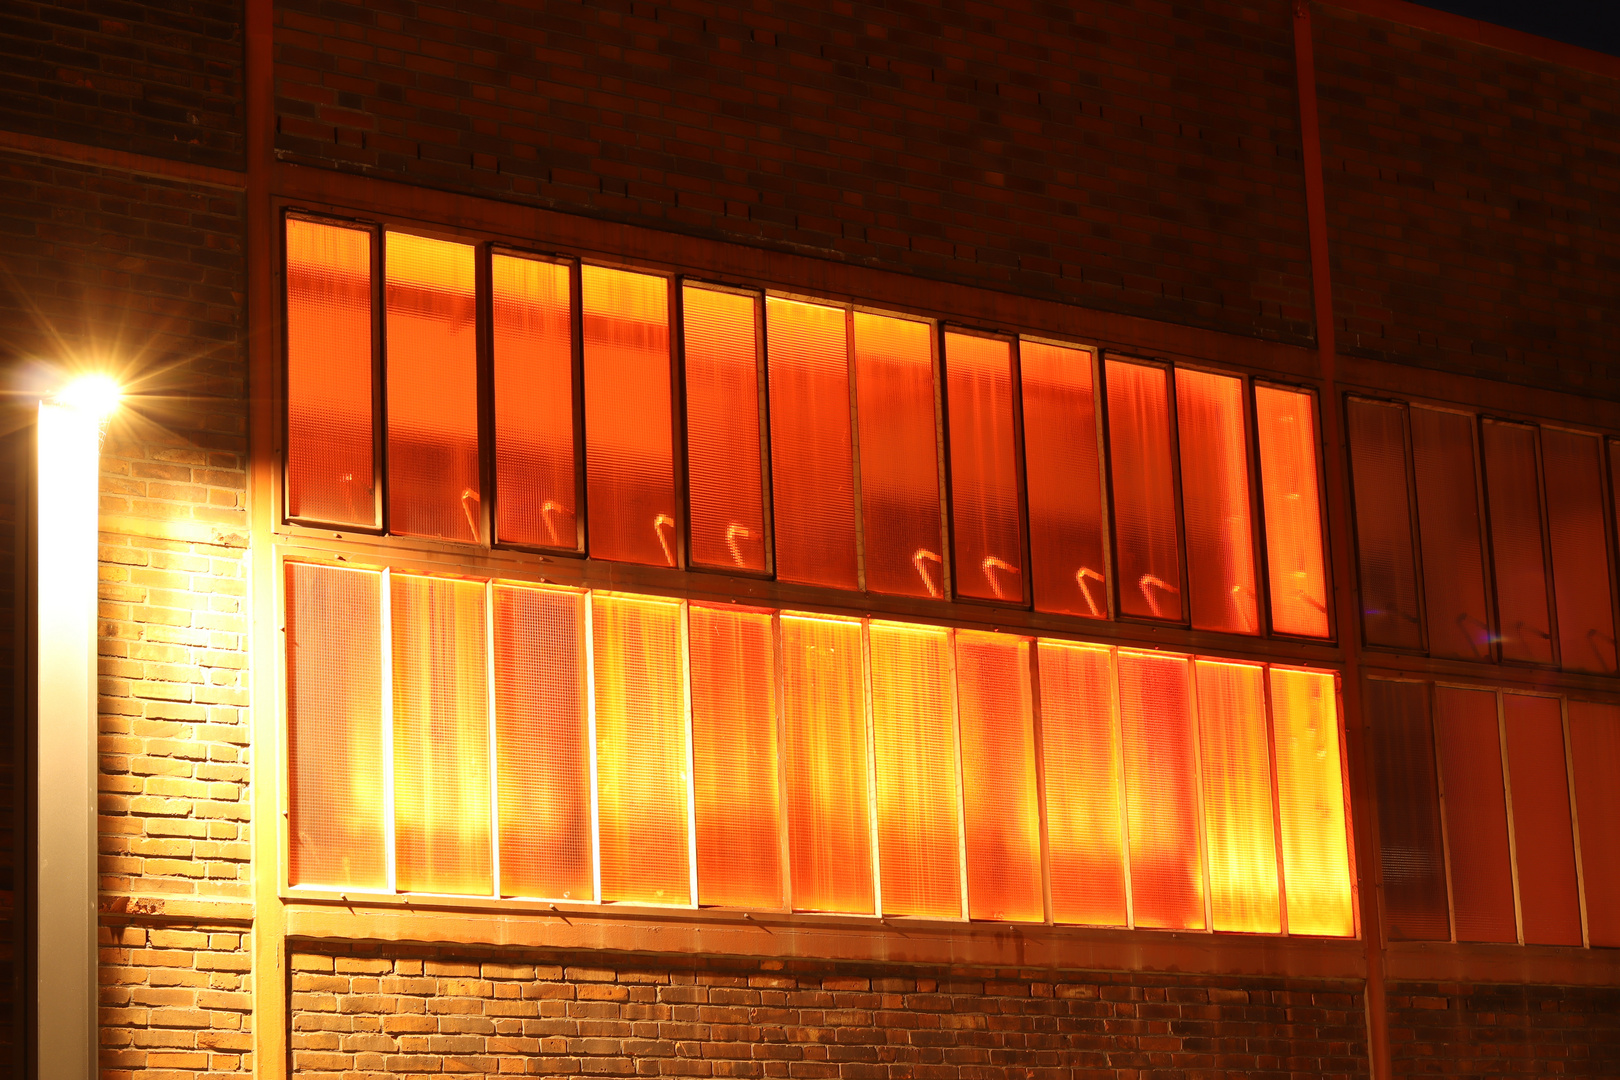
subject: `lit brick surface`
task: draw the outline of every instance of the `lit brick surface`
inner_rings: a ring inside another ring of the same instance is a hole
[[[191,1080],[252,1071],[250,938],[240,927],[104,925],[101,930],[101,1080],[122,1080],[136,1075]]]

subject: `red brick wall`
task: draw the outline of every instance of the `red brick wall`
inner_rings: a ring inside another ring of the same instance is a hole
[[[294,1071],[306,1077],[535,1074],[954,1078],[1151,1075],[1164,1078],[1221,1075],[1364,1076],[1367,1071],[1363,1004],[1358,985],[1320,981],[1014,970],[927,969],[792,961],[684,961],[624,954],[516,955],[403,947],[334,947],[303,945],[292,954],[291,1049]]]
[[[1392,983],[1388,999],[1391,1048],[1396,1076],[1620,1076],[1620,988]]]

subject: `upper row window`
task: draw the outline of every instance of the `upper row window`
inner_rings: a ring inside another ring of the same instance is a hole
[[[1306,390],[1255,384],[1245,377],[1114,356],[1099,365],[1095,349],[940,326],[929,320],[341,223],[287,218],[287,513],[289,520],[465,543],[485,543],[655,566],[703,568],[841,590],[1019,606],[1084,618],[1121,616],[1239,634],[1329,637],[1314,397]]]

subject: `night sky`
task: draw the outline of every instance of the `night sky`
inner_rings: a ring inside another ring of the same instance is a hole
[[[1415,0],[1421,5],[1505,26],[1620,57],[1620,0]]]

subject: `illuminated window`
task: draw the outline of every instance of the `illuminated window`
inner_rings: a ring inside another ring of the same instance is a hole
[[[1319,638],[1330,636],[1321,509],[1318,484],[1317,435],[1312,394],[1257,384],[1255,399],[1272,627],[1277,633]]]
[[[1180,546],[1178,535],[1168,371],[1159,367],[1109,360],[1106,366],[1110,455],[1121,612],[1132,616],[1173,621],[1184,620]]]
[[[1180,368],[1175,375],[1191,622],[1195,628],[1254,635],[1261,631],[1255,568],[1243,379]]]
[[[1012,342],[958,333],[945,334],[950,442],[952,525],[957,595],[1022,603],[1026,593],[1014,411],[1014,379]]]
[[[1093,375],[1096,360],[1091,350],[1027,341],[1020,342],[1020,364],[1034,604],[1038,610],[1094,618],[1109,617],[1107,542]]]

